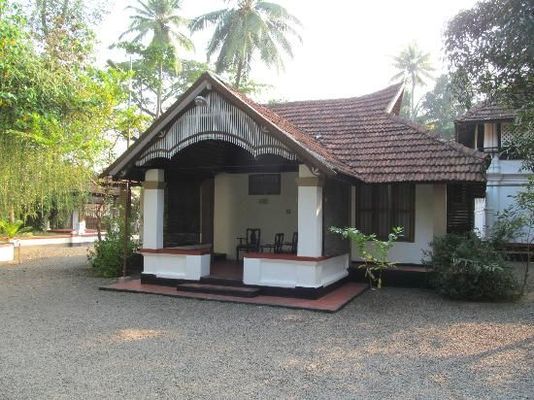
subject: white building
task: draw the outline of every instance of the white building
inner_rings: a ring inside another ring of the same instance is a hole
[[[487,104],[481,104],[474,107],[461,117],[456,120],[456,141],[466,146],[488,154],[491,162],[487,171],[487,182],[485,196],[474,199],[474,228],[484,235],[493,225],[499,213],[515,204],[515,197],[527,184],[530,171],[522,170],[522,160],[518,159],[511,148],[513,138],[511,127],[516,113],[499,106]],[[519,237],[516,242],[522,242]]]

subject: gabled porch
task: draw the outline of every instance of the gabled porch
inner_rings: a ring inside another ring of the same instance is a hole
[[[231,276],[234,284],[290,290],[299,289],[308,297],[347,277],[349,245],[339,240],[324,239],[324,232],[339,215],[342,226],[349,223],[349,206],[350,186],[344,183],[344,211],[329,209],[325,214],[324,199],[325,175],[297,147],[214,91],[206,90],[199,100],[189,105],[178,119],[161,131],[136,158],[134,168],[137,174],[143,174],[143,247],[140,251],[144,259],[143,282],[176,284],[216,278],[221,275]]]
[[[348,242],[344,247],[342,241],[323,240],[324,232],[325,208],[323,204],[324,180],[314,175],[306,165],[274,155],[267,155],[255,158],[239,147],[220,141],[206,141],[191,146],[170,160],[155,160],[146,172],[143,199],[143,249],[144,265],[143,282],[177,284],[187,281],[205,281],[223,279],[250,286],[291,289],[302,289],[294,292],[307,297],[318,295],[327,287],[348,276]],[[240,251],[238,260],[237,248],[249,228],[257,231],[257,243]],[[268,245],[273,244],[276,234],[283,234],[284,245],[279,251]],[[337,216],[340,210],[328,209],[327,222],[334,219],[330,214]],[[292,250],[291,241],[298,234],[297,247]],[[349,204],[347,197],[346,201],[347,217]]]

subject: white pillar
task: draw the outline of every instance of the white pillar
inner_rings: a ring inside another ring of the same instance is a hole
[[[79,212],[78,210],[74,210],[71,215],[71,226],[73,231],[77,231],[78,227],[79,219]]]
[[[500,200],[501,196],[500,191],[503,175],[501,169],[501,162],[497,155],[493,155],[491,163],[486,173],[487,174],[486,197],[486,205],[485,214],[486,229],[491,229],[496,220],[496,214],[501,208]]]
[[[163,248],[163,232],[164,210],[164,192],[165,188],[164,175],[164,170],[160,169],[151,169],[146,171],[145,176],[145,180],[143,184],[144,195],[143,204],[143,248],[150,249],[154,249]]]
[[[72,229],[76,235],[83,235],[85,232],[86,228],[86,224],[85,219],[80,213],[78,210],[76,210],[72,212]]]
[[[312,174],[309,168],[304,165],[299,165],[298,192],[298,241],[297,256],[319,257],[322,256],[323,234],[323,193],[322,182],[320,178]]]

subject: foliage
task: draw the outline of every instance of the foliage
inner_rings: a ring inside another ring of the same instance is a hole
[[[31,10],[30,23],[35,42],[54,63],[65,66],[74,66],[87,61],[93,49],[95,37],[92,27],[100,21],[104,10],[103,4],[94,0],[90,2],[79,0],[31,0]]]
[[[472,85],[473,94],[482,93],[492,97],[505,92],[510,99],[515,99],[514,103],[522,104],[532,96],[532,88],[534,72],[534,60],[532,56],[532,37],[534,37],[534,21],[531,2],[523,0],[485,0],[479,2],[471,9],[462,11],[449,22],[445,35],[445,47],[455,79],[464,79]],[[466,87],[458,86],[459,91],[464,91]],[[467,100],[466,106],[471,106]]]
[[[426,93],[422,100],[421,106],[422,114],[421,119],[430,131],[442,134],[453,139],[455,130],[454,121],[457,117],[465,113],[466,109],[457,99],[455,95],[448,75],[442,75],[436,79],[435,85],[433,90]]]
[[[153,58],[150,48],[146,48],[139,44],[134,44],[126,42],[118,42],[117,47],[123,49],[132,61],[116,62],[109,62],[115,67],[125,72],[132,71],[130,91],[131,95],[131,102],[140,110],[151,119],[157,116],[157,103],[158,93],[160,97],[160,109],[164,110],[175,101],[177,97],[193,84],[208,68],[207,64],[190,60],[181,60],[181,68],[178,73],[174,63],[175,57],[169,53],[163,55],[161,72],[158,67],[158,60]]]
[[[416,86],[421,86],[425,84],[424,79],[431,78],[430,73],[434,70],[431,64],[429,53],[425,53],[414,43],[402,50],[398,56],[394,57],[394,63],[393,65],[399,72],[392,77],[392,80],[398,80],[402,78],[406,83],[410,85],[410,118],[415,121],[416,115],[415,92]]]
[[[464,235],[450,234],[434,239],[431,243],[431,249],[427,254],[426,262],[432,264],[435,288],[442,294],[453,299],[474,300],[505,300],[514,298],[517,294],[517,283],[510,269],[505,263],[502,253],[492,245],[492,241],[481,240],[475,233],[471,232]]]
[[[192,33],[214,25],[214,31],[207,47],[208,62],[216,54],[215,68],[217,73],[231,72],[234,77],[234,86],[239,89],[249,78],[253,58],[257,54],[262,62],[269,66],[273,66],[279,69],[283,68],[282,52],[293,58],[293,51],[290,38],[295,38],[301,42],[301,38],[296,28],[301,25],[300,21],[281,6],[272,2],[257,0],[241,0],[236,2],[236,6],[210,12],[193,19],[190,25]]]
[[[20,220],[14,221],[16,222],[11,222],[7,220],[0,220],[0,235],[5,237],[9,241],[16,237],[18,235],[26,232],[30,232],[32,229],[32,227],[23,227],[24,223]]]
[[[38,51],[34,45],[24,17],[18,8],[0,0],[0,93],[0,203],[0,217],[23,217],[56,209],[72,209],[79,205],[91,179],[94,165],[100,161],[104,150],[110,145],[105,134],[112,126],[117,105],[124,97],[122,86],[125,74],[115,70],[102,71],[80,62],[75,57],[64,63],[53,54]],[[63,40],[72,40],[68,35]]]
[[[129,6],[135,13],[131,18],[130,28],[120,36],[121,40],[124,36],[134,33],[134,37],[130,43],[126,42],[121,46],[131,54],[139,54],[143,57],[137,61],[136,72],[149,72],[148,77],[152,79],[148,87],[154,89],[156,105],[153,115],[157,117],[161,114],[164,100],[164,74],[175,76],[182,70],[182,65],[178,55],[179,49],[192,50],[194,45],[187,36],[179,30],[188,24],[188,20],[177,14],[181,6],[181,0],[137,0],[137,6]],[[151,35],[150,43],[145,47],[142,39]]]
[[[445,47],[450,64],[455,89],[457,94],[466,107],[471,108],[471,99],[481,95],[493,102],[504,104],[518,112],[518,117],[515,122],[515,130],[518,150],[525,161],[525,167],[534,172],[534,96],[534,58],[532,54],[532,39],[534,35],[534,16],[531,2],[524,0],[485,0],[479,2],[471,9],[465,10],[456,15],[449,23],[445,35],[446,39]]]
[[[88,256],[90,264],[97,274],[104,277],[116,277],[121,275],[124,253],[124,235],[120,232],[112,230],[107,233],[104,239],[96,242],[93,249],[89,251]],[[138,243],[130,239],[128,240],[127,251],[127,259],[131,259],[131,258],[138,247]]]
[[[330,231],[334,233],[340,234],[343,238],[352,240],[356,245],[359,254],[364,263],[359,267],[366,269],[365,276],[369,278],[371,286],[375,283],[378,289],[382,287],[382,274],[384,270],[393,267],[394,263],[389,260],[389,253],[395,242],[402,236],[403,228],[399,227],[395,227],[389,235],[387,241],[378,240],[375,234],[367,235],[355,228],[343,228],[331,227]]]

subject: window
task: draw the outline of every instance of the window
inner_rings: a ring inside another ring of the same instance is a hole
[[[280,174],[255,174],[253,175],[249,175],[249,195],[279,195],[281,192],[281,179]]]
[[[366,234],[376,234],[379,239],[386,239],[393,227],[400,226],[404,228],[404,234],[400,241],[414,241],[415,193],[415,185],[408,184],[371,185],[361,184],[356,187],[356,227]]]

